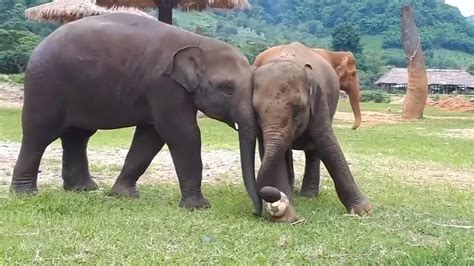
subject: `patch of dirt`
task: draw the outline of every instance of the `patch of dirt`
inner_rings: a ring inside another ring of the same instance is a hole
[[[367,126],[371,126],[384,123],[399,123],[405,121],[397,114],[386,112],[364,111],[362,111],[362,120],[361,127]],[[350,112],[336,112],[334,119],[336,121],[341,121],[345,123],[348,123],[352,124],[354,120],[354,115]]]
[[[439,134],[443,137],[453,138],[464,139],[474,139],[474,129],[469,129],[465,128],[467,129],[446,129],[441,133]]]
[[[238,151],[210,150],[212,151],[203,151],[202,155],[203,161],[203,182],[216,182],[224,180],[227,182],[237,183],[241,183],[240,156]],[[120,172],[126,156],[128,149],[88,149],[88,156],[92,175],[96,177],[96,181],[100,184],[112,185]],[[165,147],[157,155],[148,169],[140,179],[139,183],[144,184],[168,182],[177,182],[177,178],[173,163],[168,149]],[[48,147],[44,155],[40,168],[41,172],[38,177],[38,185],[51,184],[61,184],[61,176],[60,178],[62,150],[59,144],[53,144]],[[19,143],[5,142],[0,142],[0,185],[10,185],[13,168],[18,156],[20,145]]]
[[[426,102],[426,106],[430,106],[449,111],[456,112],[474,112],[474,103],[467,100],[462,96],[444,96],[439,99],[435,101],[432,97],[428,97]],[[394,104],[403,105],[404,100],[406,96],[392,96],[390,104]]]
[[[391,96],[390,99],[390,101],[391,99],[390,104],[395,104],[402,105],[404,100],[405,96],[400,96],[396,95],[398,96]]]
[[[23,104],[23,86],[18,85],[14,85],[9,83],[0,82],[0,106],[5,107],[21,107]]]
[[[360,155],[356,158],[346,153],[347,160],[357,181],[358,176],[382,178],[387,177],[397,178],[404,182],[419,185],[448,184],[467,189],[474,189],[474,170],[452,169],[434,163],[406,162],[380,154],[375,157]],[[240,156],[238,151],[211,150],[204,150],[202,154],[203,162],[203,183],[209,183],[222,182],[238,184],[242,184],[240,162]],[[128,149],[89,149],[88,154],[92,174],[100,187],[111,186],[120,172]],[[166,146],[154,159],[149,168],[139,180],[139,185],[165,183],[174,183],[178,181],[169,151]],[[53,143],[46,151],[40,167],[41,172],[38,178],[39,187],[47,185],[61,186],[62,182],[60,177],[61,167],[61,146]],[[21,144],[8,142],[0,142],[0,190],[6,191],[10,183],[13,169]],[[300,151],[293,151],[296,180],[299,188],[304,170],[304,153]],[[323,166],[321,173],[323,179],[329,176]],[[256,169],[260,168],[260,161],[256,154]],[[322,186],[323,191],[329,187]]]
[[[366,162],[361,158],[357,159],[347,156],[348,161],[353,170],[363,176],[363,170],[375,171],[378,176],[388,176],[396,169],[403,172],[402,181],[419,184],[447,183],[462,187],[474,188],[474,171],[455,170],[431,163],[404,163],[394,159],[388,159],[381,155],[374,161],[373,157]],[[222,181],[234,183],[242,183],[239,151],[211,150],[203,150],[202,154],[203,162],[203,182],[218,182]],[[89,149],[88,154],[92,175],[97,176],[96,181],[101,185],[112,185],[122,168],[128,149]],[[140,179],[139,183],[144,184],[168,182],[177,182],[176,174],[169,151],[166,146],[154,159],[151,165]],[[51,184],[60,186],[62,182],[60,177],[62,149],[59,144],[49,145],[44,155],[40,169],[38,184],[41,186]],[[20,147],[20,143],[0,142],[0,186],[1,190],[7,189],[10,183],[13,169]],[[0,82],[0,106],[11,107],[21,107],[23,102],[23,87]],[[396,123],[405,121],[397,114],[386,112],[367,112],[362,112],[362,126],[370,126],[382,123]],[[294,151],[295,173],[299,182],[304,170],[304,153],[300,151]],[[474,135],[474,129],[446,129],[446,136],[473,139]],[[349,112],[336,112],[335,120],[347,123],[349,128],[353,121],[353,114]],[[260,161],[256,153],[256,169],[260,167]],[[327,173],[323,168],[322,175],[327,177]],[[454,100],[440,101],[450,103]],[[199,118],[203,114],[198,114]],[[450,104],[456,106],[460,105]]]
[[[358,155],[357,159],[354,163],[356,167],[355,171],[359,172],[355,176],[364,174],[364,172],[369,171],[373,175],[384,177],[391,177],[401,180],[402,182],[424,186],[440,185],[447,184],[455,186],[459,188],[471,190],[474,189],[474,169],[457,169],[451,168],[432,162],[408,161],[402,161],[397,158],[392,157],[379,153],[376,157],[370,156]]]
[[[427,102],[427,105],[450,111],[459,112],[474,112],[474,103],[471,103],[461,96],[447,96],[441,98],[437,101],[435,101]]]

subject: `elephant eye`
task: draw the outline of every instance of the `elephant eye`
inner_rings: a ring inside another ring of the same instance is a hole
[[[224,82],[226,83],[222,83],[219,85],[219,89],[227,96],[232,96],[232,95],[234,91],[234,86],[229,82]]]
[[[294,106],[293,113],[293,119],[296,120],[297,120],[303,110],[304,109],[300,106]]]

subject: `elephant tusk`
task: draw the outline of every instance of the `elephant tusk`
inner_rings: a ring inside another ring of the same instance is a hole
[[[236,130],[240,129],[239,128],[237,123],[234,124],[236,125],[234,125]]]

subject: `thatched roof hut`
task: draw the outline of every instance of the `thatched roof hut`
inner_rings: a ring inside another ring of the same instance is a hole
[[[427,69],[428,84],[432,90],[442,88],[451,88],[452,90],[456,90],[456,88],[461,88],[470,90],[474,90],[474,77],[466,71],[462,70],[448,69]],[[402,88],[406,88],[408,81],[408,73],[406,68],[392,68],[392,69],[376,81],[375,84],[380,87],[385,88],[391,89],[395,87]]]
[[[248,0],[97,0],[97,5],[107,7],[117,6],[121,6],[143,8],[159,8],[163,6],[167,6],[178,7],[184,11],[196,10],[200,11],[209,8],[218,8],[229,9],[240,8],[245,9],[250,7],[250,4]]]
[[[114,12],[123,12],[132,13],[147,17],[153,18],[154,17],[145,12],[133,7],[118,7],[116,6],[109,8],[102,7],[95,4],[95,0],[57,0],[52,2],[26,9],[25,11],[25,15],[29,20],[42,21],[57,22],[63,24],[86,17],[91,16]]]
[[[154,8],[159,8],[159,20],[171,24],[172,22],[172,8],[177,7],[184,11],[196,10],[201,11],[208,8],[239,9],[247,9],[251,7],[248,0],[54,0],[53,2],[30,8],[25,11],[25,15],[29,20],[44,21],[49,21],[65,23],[79,19],[84,17],[119,11],[124,12],[135,13],[141,15],[147,16],[147,14],[139,9]]]

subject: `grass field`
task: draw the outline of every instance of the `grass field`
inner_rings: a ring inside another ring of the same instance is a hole
[[[447,61],[453,65],[457,65],[461,67],[467,66],[471,65],[474,60],[474,55],[460,51],[450,50],[439,48],[435,48],[428,51],[432,53],[433,57],[428,63],[428,64],[432,63],[437,64],[444,61],[445,66]],[[371,56],[375,56],[380,58],[389,54],[396,55],[403,57],[404,55],[403,49],[396,48],[392,48],[386,49],[382,48],[383,40],[383,35],[362,35],[360,42],[363,48],[364,52],[369,52]]]
[[[426,109],[426,118],[420,121],[366,125],[356,132],[349,129],[350,123],[336,122],[336,132],[359,185],[376,206],[373,214],[363,218],[347,215],[336,195],[331,180],[324,177],[322,193],[318,199],[296,198],[295,203],[298,214],[307,221],[297,225],[273,224],[262,218],[256,218],[251,213],[251,205],[242,185],[234,185],[226,182],[204,185],[203,189],[212,206],[210,210],[190,212],[176,207],[180,196],[178,185],[141,185],[141,198],[133,200],[112,198],[106,195],[110,187],[95,193],[68,193],[57,187],[48,187],[34,197],[19,197],[8,194],[5,189],[0,190],[0,264],[149,264],[164,263],[201,264],[205,263],[248,264],[303,264],[362,264],[373,263],[474,265],[474,194],[472,186],[462,186],[447,179],[439,183],[435,178],[459,175],[473,181],[474,165],[474,114],[445,112],[435,109]],[[236,150],[238,146],[235,133],[228,126],[203,118],[200,122],[203,139],[204,150]],[[94,149],[125,148],[130,144],[132,129],[99,132],[92,138],[91,145]],[[15,109],[0,109],[0,140],[18,142],[21,135],[19,120],[20,112]],[[399,106],[384,104],[362,104],[362,110],[399,112]],[[342,102],[338,109],[343,112],[351,110],[347,103]],[[451,132],[465,132],[458,135]]]

